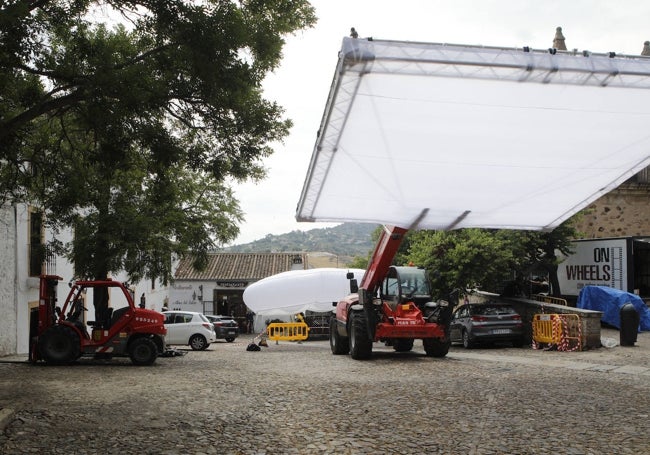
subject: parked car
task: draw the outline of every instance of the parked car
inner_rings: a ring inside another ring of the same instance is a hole
[[[465,304],[455,309],[450,324],[450,338],[452,343],[462,343],[465,348],[471,348],[478,344],[483,343],[510,342],[515,347],[521,347],[524,342],[524,334],[522,318],[511,305],[502,303],[480,303],[478,304]]]
[[[207,318],[213,323],[217,339],[224,339],[228,342],[233,342],[239,334],[239,327],[237,323],[233,318],[229,316],[215,315],[206,315]]]
[[[166,343],[170,345],[188,345],[194,350],[204,350],[208,348],[210,344],[216,341],[216,336],[213,324],[202,314],[197,312],[172,310],[163,312],[165,316],[165,326],[167,330],[167,334],[165,338]]]

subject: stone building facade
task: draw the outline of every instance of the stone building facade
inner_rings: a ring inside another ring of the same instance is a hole
[[[650,236],[650,183],[646,182],[645,175],[649,173],[647,169],[635,177],[614,190],[601,197],[584,210],[581,215],[576,218],[576,227],[581,234],[581,238],[589,239],[594,238],[629,237]]]

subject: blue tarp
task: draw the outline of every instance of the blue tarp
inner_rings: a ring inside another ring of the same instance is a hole
[[[650,310],[642,299],[638,295],[605,286],[586,286],[580,292],[577,302],[577,307],[590,310],[601,311],[603,314],[601,321],[620,329],[620,310],[623,305],[630,303],[634,306],[639,316],[639,331],[650,331]]]

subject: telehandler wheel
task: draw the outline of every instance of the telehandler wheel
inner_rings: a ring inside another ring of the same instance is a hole
[[[353,359],[358,360],[370,359],[372,350],[372,340],[369,338],[367,328],[367,322],[365,316],[361,313],[354,312],[351,315],[350,340],[349,338],[350,346],[350,354]]]
[[[393,342],[393,349],[397,352],[408,352],[412,350],[414,344],[414,340],[412,339],[394,339]]]
[[[430,357],[435,357],[440,358],[446,356],[449,350],[451,344],[449,338],[446,338],[444,341],[436,338],[423,338],[423,345],[426,355]]]
[[[80,353],[80,340],[78,334],[70,327],[63,325],[54,325],[46,330],[40,337],[38,343],[38,347],[41,357],[46,363],[58,365],[71,363],[79,357]]]
[[[157,347],[153,340],[146,338],[139,338],[134,340],[133,340],[129,346],[129,357],[134,365],[141,365],[145,366],[152,365],[155,361],[158,355]]]
[[[329,326],[330,344],[331,350],[334,355],[338,355],[345,354],[349,353],[350,347],[349,338],[342,336],[338,333],[337,326],[337,321],[335,317],[331,317],[330,320]]]

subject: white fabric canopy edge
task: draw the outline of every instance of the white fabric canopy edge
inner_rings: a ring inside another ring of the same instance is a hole
[[[396,77],[413,76],[456,78],[490,80],[521,84],[576,86],[596,86],[608,91],[609,87],[643,89],[650,88],[650,60],[642,57],[615,57],[608,54],[583,56],[570,53],[550,54],[546,52],[438,44],[383,41],[369,41],[344,38],[335,75],[296,214],[297,221],[322,221],[335,222],[354,221],[407,226],[424,208],[436,212],[430,204],[421,204],[404,211],[393,218],[385,211],[378,210],[372,214],[339,210],[319,211],[321,197],[331,197],[322,193],[324,185],[337,168],[332,165],[336,155],[340,156],[345,145],[342,141],[344,134],[355,134],[346,128],[355,107],[355,100],[364,81],[374,74],[388,74]],[[597,181],[588,193],[580,194],[543,222],[527,223],[525,210],[519,223],[486,224],[482,221],[472,222],[472,210],[458,206],[456,215],[441,220],[423,219],[420,227],[434,229],[461,227],[490,227],[510,229],[552,229],[599,197],[615,188],[648,164],[650,155],[646,152],[635,157],[635,163],[616,175],[609,176],[607,182]],[[355,179],[338,182],[355,194]],[[464,214],[469,224],[451,222]],[[358,151],[345,149],[345,153],[353,154]],[[336,201],[335,206],[342,207],[341,201]],[[367,201],[370,206],[378,201]]]

